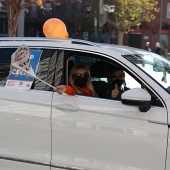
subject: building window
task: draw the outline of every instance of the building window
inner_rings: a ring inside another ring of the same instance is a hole
[[[167,17],[169,20],[170,16],[170,3],[168,3],[167,6]]]
[[[58,17],[58,19],[61,15],[62,17],[61,10],[61,3],[60,2],[56,2],[55,5],[55,9],[54,14],[55,12],[55,17]]]
[[[37,4],[36,6],[35,4],[31,6],[30,11],[30,17],[33,18],[37,18]]]
[[[44,4],[44,10],[46,17],[50,17],[52,14],[52,4],[51,3],[48,3]]]
[[[8,30],[7,17],[7,13],[5,12],[0,12],[0,36],[6,36],[8,34]]]

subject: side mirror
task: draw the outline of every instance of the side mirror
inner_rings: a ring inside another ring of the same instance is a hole
[[[121,95],[121,102],[126,105],[128,105],[139,106],[139,110],[142,112],[146,112],[150,109],[151,99],[151,95],[145,90],[141,88],[133,88],[135,89],[131,89],[125,92]]]

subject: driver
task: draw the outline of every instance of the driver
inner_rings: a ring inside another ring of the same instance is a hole
[[[108,78],[109,76],[110,83],[102,83],[101,87],[100,88],[97,92],[100,97],[104,98],[117,100],[121,100],[121,94],[125,91],[130,89],[126,87],[125,82],[125,73],[123,69],[119,67],[115,67],[111,66],[113,67],[109,69],[109,73]]]

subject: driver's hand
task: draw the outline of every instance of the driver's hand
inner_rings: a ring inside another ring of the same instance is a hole
[[[119,93],[118,86],[116,83],[115,86],[113,90],[112,91],[111,96],[112,98],[116,98]]]

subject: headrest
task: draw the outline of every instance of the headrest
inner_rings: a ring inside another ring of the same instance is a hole
[[[68,65],[68,76],[70,74],[71,70],[75,64],[74,63],[72,60],[69,60]]]
[[[90,71],[91,77],[104,78],[108,77],[107,76],[108,71],[107,73],[107,71],[106,62],[100,61],[98,61],[92,65],[90,69]]]

